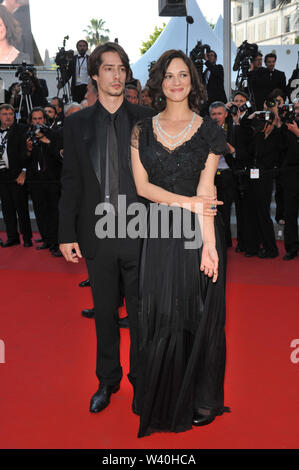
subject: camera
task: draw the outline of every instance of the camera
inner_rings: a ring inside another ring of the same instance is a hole
[[[26,139],[29,139],[33,144],[35,146],[39,145],[40,141],[38,137],[36,136],[40,133],[42,133],[44,137],[50,138],[51,130],[49,127],[44,124],[38,124],[34,125],[31,125],[26,134]]]
[[[249,113],[252,109],[252,106],[250,101],[247,100],[246,102],[239,107],[240,112],[248,111]]]
[[[227,108],[232,115],[237,115],[239,107],[234,104],[233,105],[228,108]]]
[[[67,68],[70,61],[73,59],[74,55],[74,51],[72,50],[68,50],[66,51],[64,47],[61,47],[56,55],[55,60],[56,65],[61,68]]]
[[[252,121],[252,126],[256,132],[263,131],[265,124],[270,125],[272,124],[275,118],[275,114],[271,111],[259,111],[255,112],[255,115]]]
[[[29,65],[25,62],[22,62],[22,64],[18,66],[15,76],[16,77],[21,81],[21,85],[22,91],[25,94],[31,94],[32,92],[32,87],[33,81],[32,83],[33,71],[33,66]]]
[[[251,60],[257,55],[258,51],[258,45],[254,43],[248,43],[246,39],[238,48],[236,57],[233,68],[234,71],[238,71],[239,68],[244,68],[249,69],[250,65],[248,60]]]
[[[203,45],[201,41],[198,41],[195,47],[194,47],[190,53],[190,58],[197,70],[201,77],[203,70],[203,60],[205,60],[205,55],[209,53],[211,50],[210,46],[208,44],[204,44]]]
[[[280,118],[283,123],[293,123],[296,119],[299,116],[295,113],[295,109],[294,104],[290,103],[292,104],[285,104],[281,106],[278,107],[278,114]]]

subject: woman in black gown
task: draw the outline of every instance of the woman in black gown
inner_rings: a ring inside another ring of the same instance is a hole
[[[214,179],[220,154],[226,151],[226,143],[223,130],[207,116],[203,120],[198,113],[202,94],[197,72],[189,58],[181,51],[170,50],[164,53],[151,70],[148,84],[156,104],[162,112],[153,118],[148,118],[137,124],[133,130],[131,155],[133,173],[138,194],[148,200],[148,236],[144,242],[141,258],[140,279],[139,346],[140,359],[138,379],[135,392],[137,411],[140,416],[139,438],[155,431],[168,431],[179,432],[212,422],[215,416],[225,412],[223,387],[226,350],[224,326],[225,322],[225,241],[222,221],[217,212],[217,205],[223,204],[214,197]],[[165,238],[160,230],[163,216],[159,219],[158,237],[149,236],[153,222],[152,209],[159,207],[169,215],[169,238]],[[191,220],[193,229],[200,233],[203,243],[195,248],[187,244],[190,237],[184,230],[184,223],[176,220],[179,212],[184,220]],[[183,233],[177,235],[178,223]]]

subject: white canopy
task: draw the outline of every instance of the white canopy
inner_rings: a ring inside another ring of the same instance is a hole
[[[132,65],[133,76],[141,81],[143,87],[148,78],[148,68],[151,62],[157,60],[166,50],[173,49],[180,49],[186,52],[186,39],[187,23],[185,17],[172,17],[152,47]],[[217,37],[204,17],[200,9],[196,0],[188,0],[187,5],[187,11],[188,15],[193,17],[194,23],[189,25],[188,54],[195,46],[197,41],[201,40],[203,44],[209,44],[211,48],[216,51],[218,58],[218,63],[222,63],[223,53],[222,41]]]

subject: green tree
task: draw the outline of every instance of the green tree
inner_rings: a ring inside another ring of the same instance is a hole
[[[140,49],[141,54],[143,55],[155,42],[161,33],[164,29],[166,25],[164,22],[163,25],[160,27],[155,26],[154,32],[150,35],[148,40],[142,42],[142,46]]]
[[[109,36],[106,34],[111,32],[110,31],[109,29],[105,28],[105,21],[101,19],[98,20],[94,18],[92,18],[89,24],[85,30],[83,30],[86,35],[86,40],[89,44],[92,49],[93,45],[95,47],[109,41]]]

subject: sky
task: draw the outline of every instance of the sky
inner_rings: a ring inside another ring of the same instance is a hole
[[[158,0],[34,0],[30,0],[30,7],[32,31],[43,60],[47,48],[51,57],[55,56],[59,49],[63,44],[64,37],[68,35],[69,39],[66,43],[66,49],[74,49],[77,41],[85,37],[83,30],[87,27],[91,18],[101,19],[106,22],[105,26],[110,30],[109,36],[112,41],[117,38],[128,54],[132,64],[140,57],[140,49],[143,40],[147,40],[154,30],[155,26],[162,26],[163,22],[167,23],[170,18],[158,16]],[[215,23],[222,12],[223,0],[197,0],[198,4],[206,18]]]

